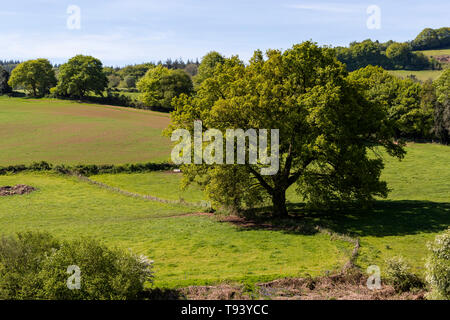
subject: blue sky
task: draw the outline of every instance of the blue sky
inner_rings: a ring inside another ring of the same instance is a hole
[[[311,39],[322,45],[346,45],[350,42],[367,39],[404,41],[411,40],[425,27],[437,28],[450,25],[450,1],[444,0],[411,1],[403,0],[340,1],[262,0],[219,1],[213,0],[168,0],[164,1],[140,0],[17,0],[1,2],[0,10],[0,59],[26,59],[44,57],[55,63],[60,63],[77,54],[88,54],[98,57],[107,65],[122,65],[171,58],[200,58],[209,51],[215,50],[227,55],[237,54],[246,61],[256,48],[264,50],[269,48],[286,49],[297,43]],[[77,30],[67,29],[68,5],[77,5],[81,10],[81,28]],[[367,29],[366,22],[369,16],[366,11],[370,5],[377,5],[381,11],[381,29]]]

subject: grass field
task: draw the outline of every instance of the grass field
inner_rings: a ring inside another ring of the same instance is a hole
[[[443,71],[441,70],[422,70],[418,71],[402,70],[386,70],[391,74],[401,78],[405,78],[410,75],[414,75],[417,79],[421,81],[425,81],[430,79],[434,81],[436,79],[441,75]]]
[[[0,177],[0,186],[21,183],[37,187],[39,191],[23,196],[17,196],[0,199],[0,228],[3,234],[27,230],[45,230],[63,238],[78,238],[82,236],[91,236],[101,239],[112,246],[131,248],[134,252],[146,254],[155,261],[156,286],[170,287],[217,282],[224,280],[251,281],[277,278],[281,276],[317,275],[323,272],[339,269],[348,258],[351,248],[350,244],[339,241],[331,241],[329,236],[324,234],[308,235],[300,235],[268,230],[242,230],[228,223],[218,222],[211,218],[198,216],[182,216],[200,209],[161,203],[123,196],[73,178],[51,174],[20,174]]]
[[[25,196],[0,197],[0,230],[5,234],[27,230],[46,230],[64,238],[77,238],[84,235],[99,238],[112,246],[130,248],[137,253],[145,254],[155,261],[156,286],[173,287],[228,281],[252,282],[292,276],[318,275],[328,271],[340,269],[349,258],[353,246],[349,243],[334,239],[323,233],[307,234],[291,231],[257,228],[246,229],[210,217],[193,214],[203,209],[179,204],[168,204],[125,196],[75,178],[48,173],[23,173],[14,175],[0,176],[0,185],[29,184],[38,190]],[[0,98],[0,132],[3,138],[0,143],[0,165],[14,164],[45,160],[55,163],[116,163],[167,160],[171,144],[161,136],[161,129],[169,123],[168,115],[160,113],[115,107],[81,104],[66,101]],[[361,239],[361,250],[357,262],[363,269],[372,264],[382,265],[385,258],[401,254],[413,265],[416,271],[422,272],[427,251],[425,244],[450,225],[450,147],[433,144],[408,144],[408,153],[403,162],[387,158],[383,177],[393,190],[387,200],[377,201],[373,209],[362,211],[354,210],[322,212],[305,211],[298,197],[290,189],[289,196],[291,213],[302,216],[301,220],[321,225],[337,232],[350,234]],[[132,192],[156,196],[163,199],[197,202],[205,198],[196,186],[183,191],[179,191],[180,175],[162,172],[140,174],[97,175],[91,179]]]
[[[429,57],[433,57],[445,55],[450,55],[450,48],[446,49],[431,50],[415,51],[416,52],[420,52]]]
[[[407,148],[408,153],[402,162],[389,157],[385,157],[386,165],[382,178],[388,182],[391,192],[387,200],[378,201],[372,211],[354,212],[326,215],[320,213],[307,217],[317,223],[321,223],[330,228],[341,233],[350,233],[361,238],[362,244],[361,255],[358,262],[364,268],[371,264],[383,265],[385,259],[397,255],[403,255],[415,268],[419,272],[423,271],[424,262],[427,252],[426,243],[434,238],[436,234],[440,232],[450,225],[450,147],[436,144],[418,144],[410,143]],[[204,197],[198,188],[192,187],[184,192],[179,191],[180,175],[161,173],[135,174],[103,175],[91,177],[95,180],[137,193],[148,194],[169,199],[177,199],[182,198],[188,201],[196,202]],[[291,188],[288,193],[288,198],[291,203],[291,209],[296,211],[301,205],[299,198]]]
[[[170,120],[168,114],[134,109],[100,105],[84,104],[68,101],[45,99],[9,98],[4,96],[0,96],[0,155],[0,165],[17,164],[26,164],[36,161],[44,160],[53,163],[76,164],[80,163],[111,164],[117,164],[156,161],[167,161],[170,153],[170,141],[166,138],[161,136],[161,130],[167,126]]]

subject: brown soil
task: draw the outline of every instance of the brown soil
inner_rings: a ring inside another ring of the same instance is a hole
[[[442,55],[440,56],[435,56],[434,58],[440,62],[445,63],[450,63],[450,55]]]
[[[8,186],[0,187],[0,196],[4,196],[19,195],[27,194],[32,192],[35,191],[35,188],[25,185],[18,185],[11,187],[12,186]]]

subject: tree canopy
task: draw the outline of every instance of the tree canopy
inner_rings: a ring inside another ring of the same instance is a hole
[[[30,92],[34,96],[42,96],[49,92],[49,89],[56,85],[57,79],[56,81],[55,73],[51,64],[47,59],[38,59],[34,60],[29,60],[19,64],[12,72],[8,84],[14,88],[21,87]]]
[[[86,96],[91,91],[99,95],[103,95],[103,92],[108,84],[108,80],[103,70],[102,61],[91,56],[77,55],[64,64],[59,69],[59,82],[57,88],[57,94],[64,96],[68,96],[82,98]]]
[[[433,124],[433,110],[434,106],[432,101],[427,101],[430,97],[426,95],[427,85],[423,85],[410,79],[400,79],[388,73],[380,67],[370,66],[352,72],[349,77],[353,80],[358,81],[364,90],[364,94],[368,100],[380,105],[385,109],[388,115],[388,119],[393,121],[396,138],[430,138]]]
[[[183,70],[170,70],[165,67],[158,65],[148,71],[144,77],[139,80],[137,86],[141,94],[140,98],[145,105],[152,107],[158,107],[168,109],[172,109],[171,103],[173,99],[181,94],[191,94],[193,89],[192,81],[189,75]]]
[[[374,196],[386,197],[388,190],[386,183],[379,180],[384,161],[375,153],[369,156],[369,151],[381,146],[385,148],[390,155],[402,158],[404,151],[401,145],[394,144],[392,126],[384,107],[366,99],[357,82],[347,78],[345,67],[336,58],[333,49],[319,47],[313,42],[305,42],[285,51],[268,50],[265,57],[261,51],[255,52],[247,66],[236,57],[226,58],[216,69],[213,75],[202,82],[195,96],[182,95],[174,101],[175,111],[171,114],[172,124],[165,133],[170,135],[176,128],[188,129],[192,134],[194,120],[202,120],[204,130],[214,128],[223,132],[227,129],[279,129],[279,171],[274,175],[264,176],[259,173],[264,164],[227,165],[209,164],[188,164],[183,166],[185,183],[196,182],[203,187],[207,195],[216,203],[224,204],[238,210],[244,207],[250,207],[264,199],[272,201],[274,215],[287,216],[286,199],[286,190],[296,182],[298,195],[311,204],[321,205],[336,201],[353,201],[370,202]],[[273,152],[267,148],[266,153]]]
[[[194,84],[197,86],[201,84],[204,80],[213,76],[214,70],[217,65],[224,62],[224,57],[219,53],[215,51],[210,51],[212,52],[207,53],[202,59],[200,64],[198,68],[198,72],[196,76],[194,78]]]

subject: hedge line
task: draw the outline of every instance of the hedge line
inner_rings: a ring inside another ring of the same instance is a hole
[[[24,171],[52,171],[63,174],[68,174],[73,173],[87,176],[91,175],[102,174],[131,173],[136,172],[143,172],[160,171],[171,170],[178,167],[176,165],[168,163],[140,163],[134,164],[112,165],[72,165],[74,166],[66,165],[53,165],[43,161],[41,162],[35,162],[30,165],[20,165],[6,166],[4,167],[0,166],[0,175],[23,172]]]

